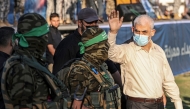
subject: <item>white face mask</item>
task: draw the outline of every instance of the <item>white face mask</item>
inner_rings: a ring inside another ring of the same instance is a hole
[[[133,39],[137,45],[141,46],[145,46],[149,41],[148,37],[150,37],[146,35],[134,34]]]

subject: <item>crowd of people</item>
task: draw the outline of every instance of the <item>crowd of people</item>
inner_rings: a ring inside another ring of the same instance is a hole
[[[50,26],[44,18],[40,14],[34,13],[28,13],[24,14],[19,18],[16,32],[12,27],[5,26],[0,28],[0,75],[1,79],[0,102],[0,109],[148,109],[163,109],[166,105],[166,100],[165,93],[169,96],[174,104],[176,109],[183,109],[182,102],[180,95],[179,89],[175,82],[174,77],[164,52],[161,47],[153,42],[151,38],[155,33],[153,18],[147,15],[140,15],[135,18],[133,22],[132,29],[133,35],[131,39],[122,45],[117,45],[116,40],[117,34],[123,22],[123,17],[119,17],[119,12],[114,10],[109,13],[108,22],[111,30],[107,33],[102,29],[98,27],[99,16],[95,10],[91,8],[82,8],[78,14],[78,28],[72,33],[63,39],[58,29],[60,18],[59,14],[55,13],[51,13],[49,18]]]
[[[186,0],[184,4],[184,11],[183,13],[179,13],[179,8],[182,3],[181,0],[174,0],[173,10],[167,8],[166,6],[162,6],[159,1],[160,0],[38,0],[35,8],[33,12],[40,9],[42,6],[46,7],[45,17],[48,23],[49,24],[50,24],[50,20],[49,18],[51,13],[56,13],[60,16],[60,21],[59,21],[61,25],[68,24],[77,24],[78,19],[77,18],[77,13],[82,9],[87,7],[90,8],[94,9],[97,14],[99,19],[103,22],[106,21],[107,23],[107,16],[109,16],[110,12],[115,9],[121,4],[129,4],[140,3],[143,5],[144,9],[148,15],[149,15],[154,19],[189,19],[189,0]],[[25,11],[26,7],[25,4],[30,1],[22,0],[14,0],[14,7],[13,9],[14,21],[12,25],[8,20],[8,15],[10,8],[10,1],[12,0],[0,0],[0,27],[5,26],[17,26],[17,21],[20,16],[29,11]]]
[[[59,15],[60,19],[60,24],[76,24],[77,22],[77,14],[80,9],[87,7],[93,8],[96,12],[98,15],[99,19],[104,20],[103,18],[105,2],[107,6],[106,10],[106,14],[108,14],[107,12],[111,12],[109,11],[115,9],[115,5],[114,0],[106,0],[108,1],[98,0],[94,1],[94,0],[54,0],[33,0],[29,1],[23,0],[0,0],[0,27],[5,26],[17,26],[17,23],[18,19],[22,14],[30,12],[37,12],[40,8],[45,7],[46,11],[44,16],[49,24],[50,24],[50,22],[49,18],[51,13],[56,13]],[[13,24],[8,21],[8,15],[10,11],[10,9],[12,13],[12,9],[13,11],[14,20]],[[32,11],[29,9],[26,8],[28,7],[32,7],[34,8],[33,11]],[[32,3],[28,5],[25,5],[29,3]],[[37,5],[35,6],[29,6],[31,5]],[[10,8],[10,6],[13,6],[13,8]],[[35,3],[32,2],[37,2]]]

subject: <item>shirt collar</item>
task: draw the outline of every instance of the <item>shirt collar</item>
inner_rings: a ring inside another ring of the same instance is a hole
[[[54,25],[49,26],[57,30],[59,28],[52,26]]]
[[[134,46],[137,51],[142,49],[142,47],[137,45],[134,41],[133,44],[134,42]],[[151,40],[150,39],[151,47],[150,49],[155,49],[155,45],[153,41]]]

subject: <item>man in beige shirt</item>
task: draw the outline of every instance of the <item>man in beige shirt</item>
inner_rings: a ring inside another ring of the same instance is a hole
[[[161,47],[154,43],[150,38],[155,35],[154,23],[153,19],[146,15],[141,15],[137,17],[134,21],[134,27],[132,27],[133,34],[133,39],[134,41],[128,44],[116,45],[116,35],[122,24],[123,18],[119,19],[119,11],[112,11],[109,17],[110,32],[108,34],[108,41],[110,45],[110,49],[109,50],[108,55],[111,60],[115,62],[120,63],[121,67],[121,75],[123,88],[123,92],[126,96],[127,100],[127,109],[164,109],[162,97],[163,93],[163,88],[167,95],[171,97],[171,101],[175,103],[174,104],[176,109],[183,109],[182,104],[180,97],[179,89],[175,82],[174,77],[164,52]]]

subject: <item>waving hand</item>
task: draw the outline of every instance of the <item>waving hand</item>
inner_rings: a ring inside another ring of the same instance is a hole
[[[116,34],[120,28],[122,24],[123,20],[123,17],[119,18],[119,11],[113,10],[115,11],[112,11],[108,18],[108,20],[110,28],[110,32],[114,34]]]

